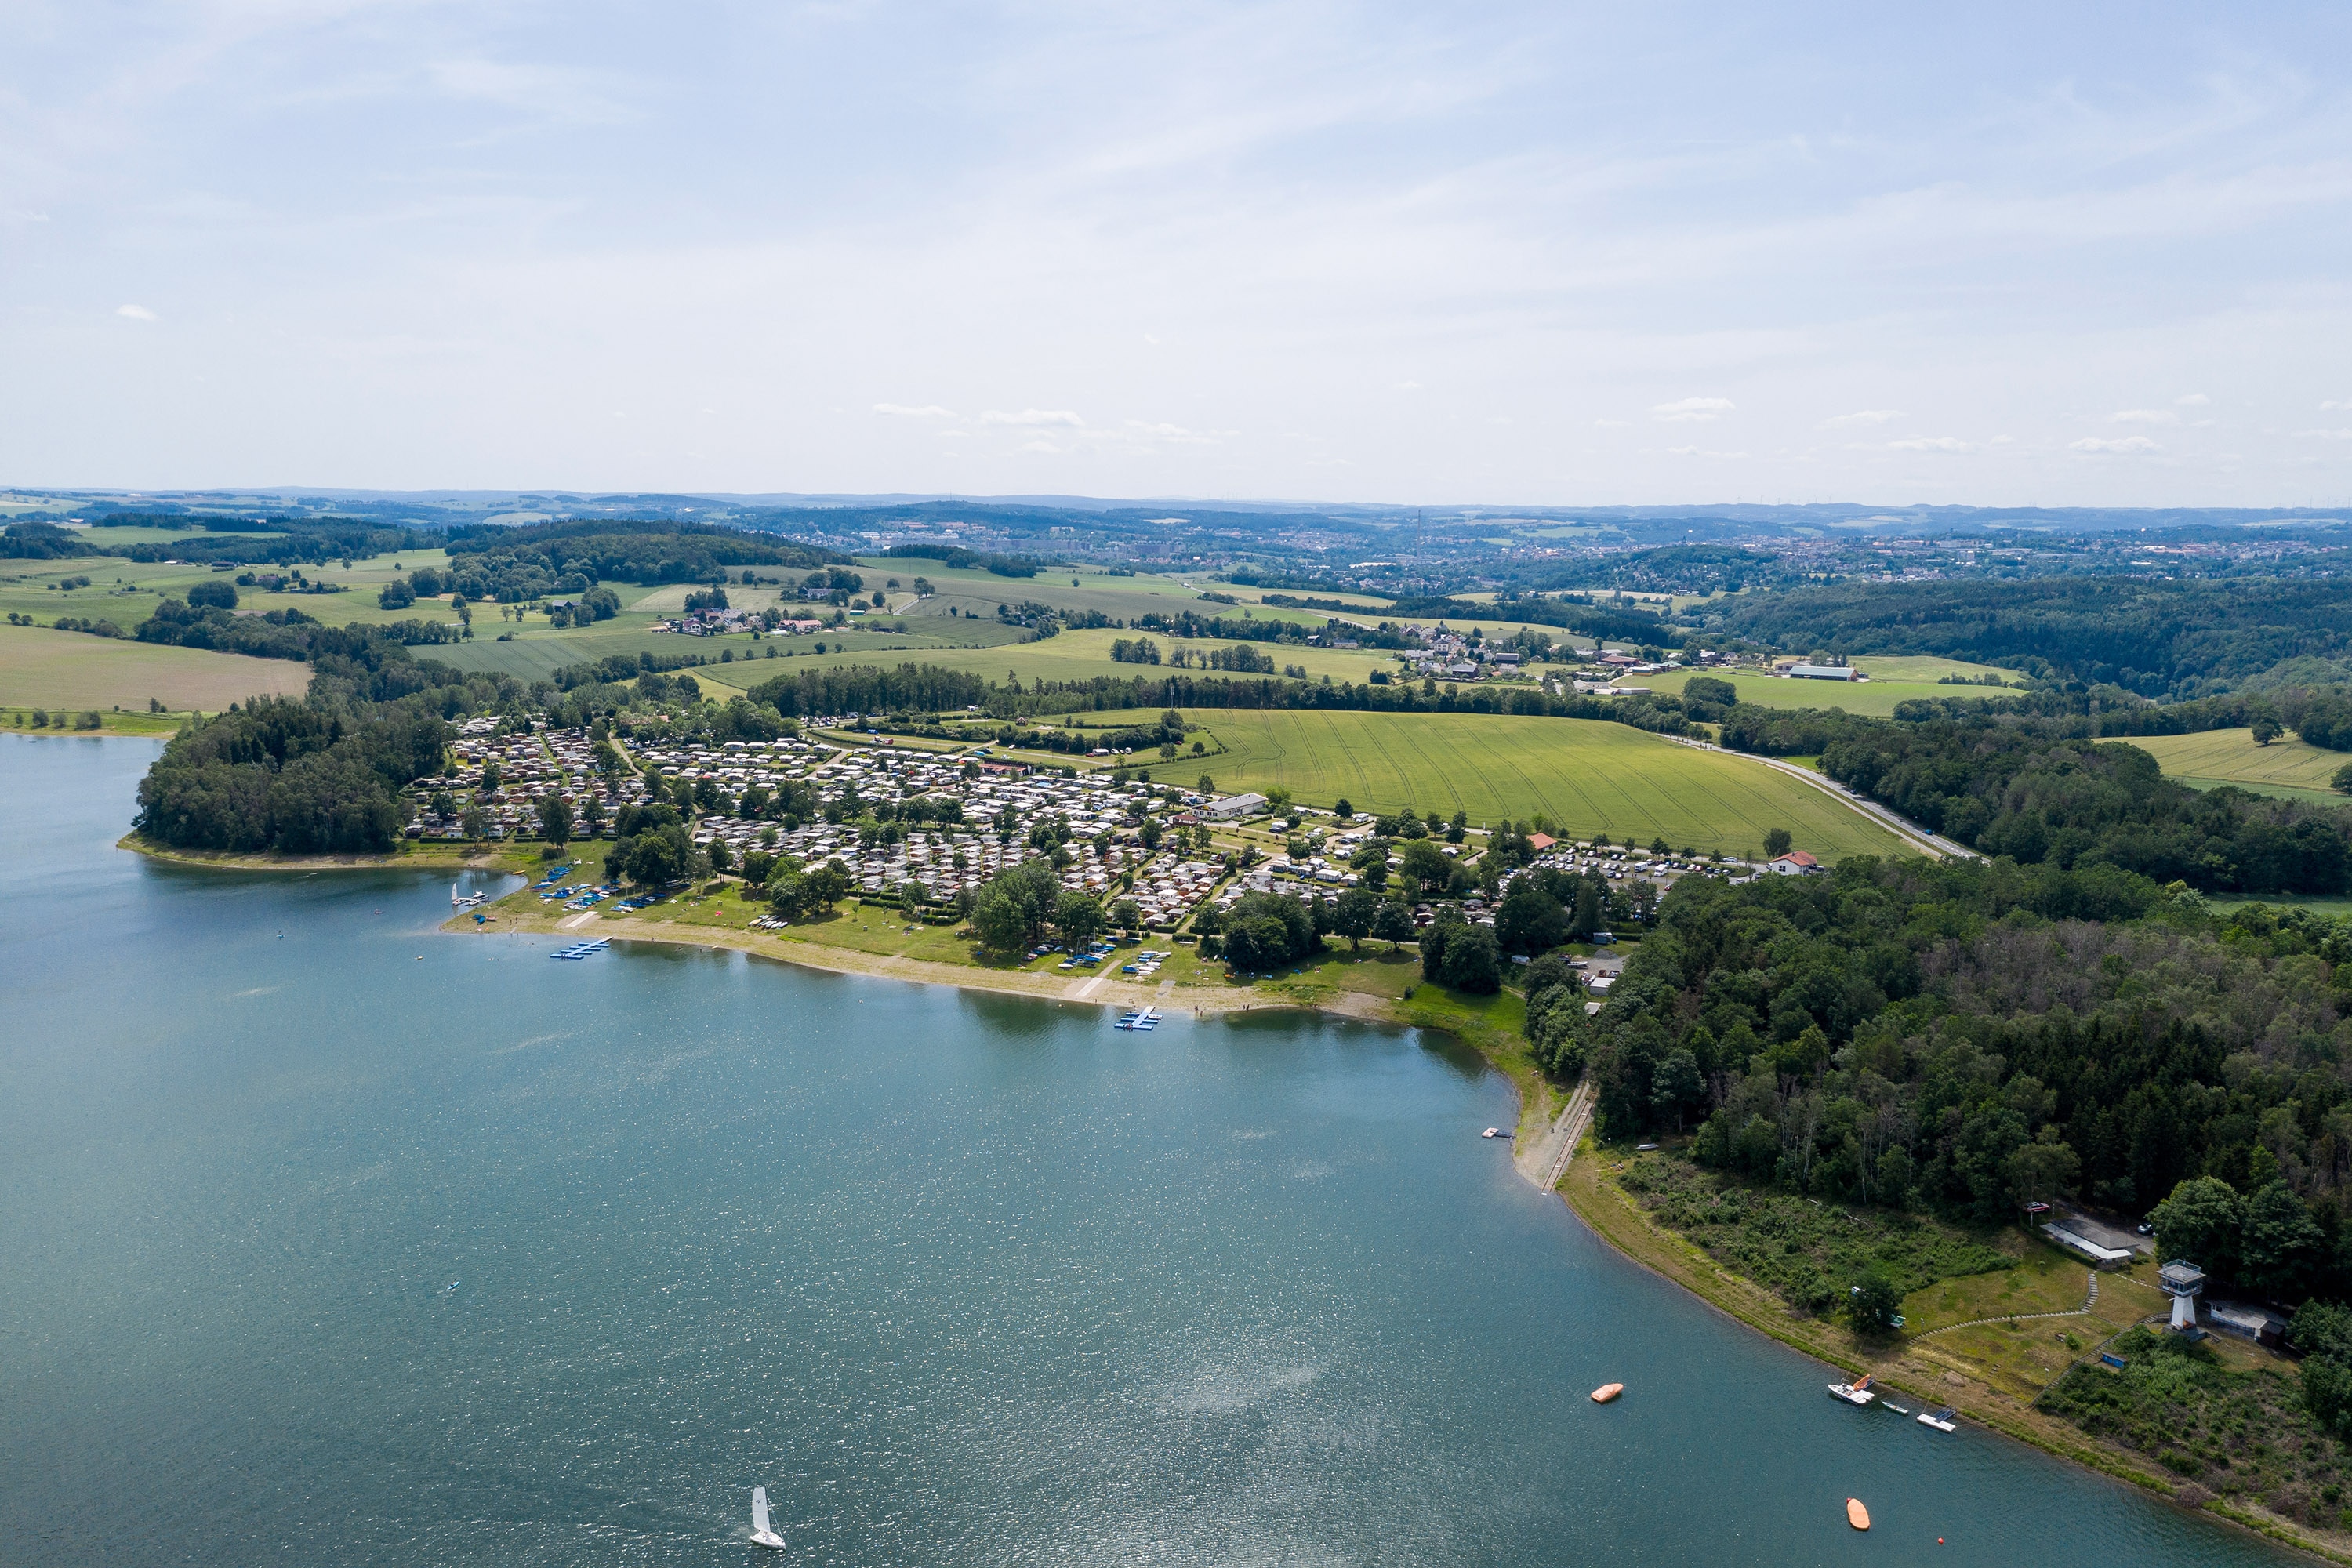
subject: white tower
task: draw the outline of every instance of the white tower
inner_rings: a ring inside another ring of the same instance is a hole
[[[2163,1266],[2158,1271],[2159,1287],[2171,1298],[2170,1328],[2175,1331],[2193,1330],[2196,1326],[2195,1299],[2202,1290],[2205,1281],[2202,1272],[2187,1261],[2175,1260]]]

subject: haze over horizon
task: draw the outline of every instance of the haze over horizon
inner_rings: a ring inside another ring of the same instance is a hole
[[[2338,8],[2296,5],[2249,16],[2110,5],[1921,16],[1832,5],[1764,17],[1727,7],[1198,5],[1123,9],[457,5],[372,0],[223,0],[195,7],[18,7],[0,79],[1,482],[72,487],[501,489],[539,478],[570,489],[1439,500],[1534,505],[1866,500],[2004,505],[2304,506],[2352,500],[2352,317],[2340,258],[2352,252],[2351,24]]]

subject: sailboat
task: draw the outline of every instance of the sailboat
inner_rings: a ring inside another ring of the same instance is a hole
[[[765,1548],[782,1550],[785,1545],[783,1539],[772,1529],[767,1495],[763,1487],[754,1487],[752,1494],[752,1516],[753,1529],[750,1540],[752,1544]]]

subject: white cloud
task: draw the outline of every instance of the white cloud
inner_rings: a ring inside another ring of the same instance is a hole
[[[907,405],[884,402],[872,405],[873,413],[882,416],[925,418],[955,418],[954,411],[939,405]]]
[[[1086,421],[1073,411],[1028,408],[1017,412],[988,411],[981,416],[982,425],[1021,427],[1084,427]]]
[[[125,303],[118,307],[114,313],[119,317],[137,321],[152,322],[159,319],[153,310],[134,303]]]
[[[1049,439],[1043,437],[1038,437],[1024,443],[1016,449],[1020,451],[1058,456],[1064,455],[1065,449],[1055,445]]]
[[[1197,431],[1170,423],[1156,423],[1130,419],[1125,422],[1125,431],[1139,437],[1189,443],[1212,443],[1219,441],[1235,433],[1231,431]]]
[[[1832,417],[1822,422],[1821,428],[1833,429],[1862,426],[1882,425],[1903,416],[1901,410],[1874,409],[1858,411]]]
[[[1688,397],[1677,401],[1654,405],[1650,411],[1654,418],[1664,422],[1706,422],[1715,420],[1736,406],[1731,400],[1719,397]]]
[[[2298,437],[2336,441],[2352,440],[2352,428],[2341,429],[2311,429],[2294,432]]]
[[[1614,429],[1630,427],[1630,421],[1612,419],[1597,419],[1592,422],[1595,428]]]
[[[1680,447],[1665,449],[1667,455],[1682,457],[1695,457],[1712,459],[1738,459],[1748,458],[1750,454],[1745,451],[1719,451],[1693,447]]]
[[[2332,400],[2323,401],[2318,406],[2322,412],[2345,411],[2352,411],[2352,399],[2346,400]]]
[[[2180,396],[2175,399],[2176,405],[2202,407],[2210,405],[2212,400],[2204,394],[2191,393]]]
[[[1953,453],[1964,453],[1974,449],[1971,444],[1959,438],[1948,437],[1922,437],[1894,440],[1885,443],[1886,449],[1897,451]]]
[[[2168,410],[2144,409],[2119,410],[2111,416],[2113,422],[2168,426],[2178,425],[2179,420],[2177,415]]]
[[[2164,449],[2159,444],[2145,437],[2135,436],[2114,439],[2087,437],[2070,443],[2070,449],[2083,453],[2126,455],[2158,452]]]

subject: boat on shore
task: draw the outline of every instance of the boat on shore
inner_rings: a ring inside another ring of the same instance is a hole
[[[1624,1384],[1612,1382],[1602,1385],[1595,1390],[1591,1396],[1593,1403],[1600,1404],[1606,1404],[1613,1402],[1622,1394]]]
[[[1957,1409],[1947,1406],[1921,1413],[1916,1418],[1920,1424],[1939,1431],[1951,1432],[1956,1430]]]
[[[1866,1406],[1877,1397],[1871,1386],[1871,1376],[1865,1375],[1852,1384],[1831,1384],[1827,1385],[1830,1396],[1857,1406]]]

